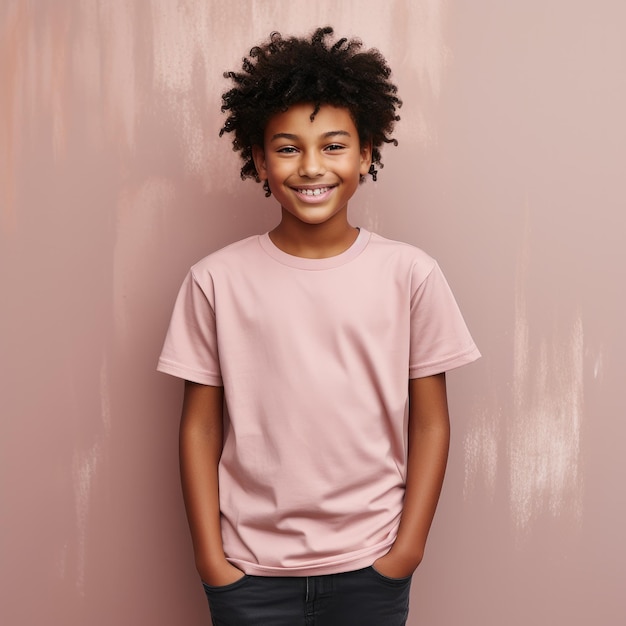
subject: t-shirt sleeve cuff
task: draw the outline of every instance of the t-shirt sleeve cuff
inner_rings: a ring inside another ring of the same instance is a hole
[[[222,386],[223,382],[221,376],[193,369],[163,358],[159,358],[157,369],[160,372],[193,382],[206,385],[217,386]]]
[[[438,374],[463,366],[475,361],[481,357],[481,354],[474,344],[472,347],[465,351],[434,363],[428,363],[421,365],[411,366],[409,369],[409,379],[421,378]]]

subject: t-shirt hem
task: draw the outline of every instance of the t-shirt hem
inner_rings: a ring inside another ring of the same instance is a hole
[[[269,567],[234,558],[227,558],[231,563],[248,575],[270,577],[290,577],[326,575],[344,573],[361,569],[371,566],[377,559],[386,554],[393,543],[393,539],[380,544],[365,554],[361,553],[358,558],[351,557],[347,559],[314,565],[294,567]]]

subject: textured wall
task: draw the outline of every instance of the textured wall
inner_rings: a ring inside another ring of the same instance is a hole
[[[454,426],[452,458],[427,557],[414,578],[411,624],[487,626],[625,624],[626,527],[624,383],[626,335],[626,189],[623,182],[626,169],[626,5],[619,0],[532,0],[523,2],[416,0],[367,1],[237,0],[4,0],[0,5],[0,277],[1,283],[0,388],[0,614],[3,625],[207,624],[205,601],[195,575],[178,486],[176,440],[181,384],[153,371],[175,294],[189,264],[233,239],[271,228],[279,212],[255,184],[239,182],[237,164],[226,139],[219,140],[221,71],[237,67],[245,50],[274,30],[300,34],[327,23],[382,50],[391,63],[405,103],[398,131],[400,147],[387,149],[379,182],[362,187],[352,204],[353,222],[423,247],[442,263],[485,358],[449,377]]]

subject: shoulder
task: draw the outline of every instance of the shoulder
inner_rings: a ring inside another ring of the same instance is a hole
[[[412,274],[414,278],[424,280],[434,269],[438,267],[436,260],[422,249],[407,243],[386,238],[375,233],[371,233],[368,249],[370,253],[374,256],[377,262],[391,262],[396,266],[398,270],[402,269]]]
[[[240,266],[253,267],[256,260],[262,252],[259,240],[259,235],[253,235],[230,244],[209,254],[195,263],[191,268],[191,274],[196,277],[209,274],[230,268],[234,268]]]
[[[429,266],[433,266],[437,263],[430,255],[420,248],[408,243],[386,238],[376,233],[371,233],[369,246],[373,253],[386,257],[394,256],[408,263],[420,263]]]

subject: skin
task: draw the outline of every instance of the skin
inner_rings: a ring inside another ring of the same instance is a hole
[[[443,374],[409,380],[408,462],[406,488],[402,515],[397,537],[389,552],[374,562],[373,567],[382,574],[391,578],[401,578],[411,575],[421,562],[423,557],[427,538],[437,506],[446,468],[450,438],[450,429],[445,378]]]
[[[281,206],[281,222],[270,234],[272,241],[285,252],[301,257],[322,258],[336,255],[347,249],[355,241],[358,231],[348,223],[348,202],[358,188],[361,175],[367,174],[371,163],[371,148],[369,144],[360,146],[357,129],[348,110],[325,105],[321,107],[312,122],[310,118],[314,106],[308,104],[298,104],[272,117],[267,124],[264,135],[264,146],[253,146],[253,156],[260,179],[268,181],[272,193]],[[304,189],[329,190],[318,196],[306,196],[298,191]]]
[[[212,586],[227,585],[241,578],[244,573],[226,560],[223,550],[220,523],[218,482],[218,466],[223,444],[223,388],[202,385],[186,381],[179,435],[179,452],[181,479],[184,501],[193,544],[197,570],[202,580]]]
[[[272,117],[265,130],[264,145],[253,147],[253,157],[261,180],[268,180],[272,193],[281,205],[281,222],[270,233],[273,243],[288,254],[310,258],[323,258],[340,254],[354,242],[359,232],[348,223],[348,202],[358,187],[360,177],[368,172],[371,161],[371,145],[360,145],[356,127],[347,109],[323,105],[312,122],[309,117],[313,109],[311,104],[300,104]],[[388,552],[373,563],[375,569],[388,578],[401,578],[411,575],[422,560],[427,537],[435,512],[445,473],[450,435],[446,393],[445,374],[408,381],[409,405],[407,481],[403,511],[396,541]],[[203,581],[212,586],[227,585],[240,579],[244,574],[226,560],[221,539],[218,484],[218,465],[223,443],[223,388],[186,382],[180,429],[180,467],[184,500],[193,543],[197,569]],[[313,189],[321,190],[311,196]]]

